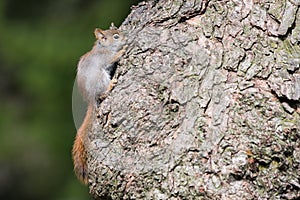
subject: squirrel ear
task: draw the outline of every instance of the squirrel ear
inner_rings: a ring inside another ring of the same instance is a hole
[[[114,24],[112,21],[110,28],[110,30],[117,30],[118,29]]]
[[[106,38],[104,33],[103,30],[102,30],[98,28],[96,28],[94,32],[95,36],[97,40],[104,40],[102,39]]]

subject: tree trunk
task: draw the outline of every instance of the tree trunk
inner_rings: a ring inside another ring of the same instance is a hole
[[[229,0],[225,1],[211,0],[153,0],[141,3],[134,8],[121,27],[128,32],[129,45],[127,53],[119,64],[115,76],[119,81],[107,99],[103,101],[97,111],[89,138],[88,150],[89,156],[89,185],[91,194],[97,199],[293,199],[300,198],[300,24],[299,0],[274,1],[262,0]]]

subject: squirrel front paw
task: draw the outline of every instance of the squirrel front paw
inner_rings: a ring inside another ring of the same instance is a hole
[[[110,82],[109,86],[108,91],[111,91],[116,85],[118,81],[117,79],[113,78]]]
[[[100,95],[99,99],[101,103],[104,99],[105,99],[113,88],[114,88],[118,81],[117,79],[113,78],[110,82],[109,86],[107,90],[107,91]]]
[[[128,46],[129,45],[124,45],[122,49],[117,52],[110,62],[110,63],[114,63],[119,61],[120,59],[125,53]]]

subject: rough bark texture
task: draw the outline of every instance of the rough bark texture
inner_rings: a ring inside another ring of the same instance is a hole
[[[130,46],[128,52],[118,67],[116,74],[119,82],[108,98],[104,100],[97,111],[90,138],[89,148],[90,192],[95,198],[112,199],[295,199],[300,197],[300,116],[300,21],[299,0],[229,0],[225,1],[211,0],[161,0],[141,3],[135,8],[122,25],[122,29],[129,31]]]

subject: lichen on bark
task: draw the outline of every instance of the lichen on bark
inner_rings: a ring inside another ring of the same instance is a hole
[[[89,178],[91,194],[96,198],[119,199],[295,199],[300,197],[300,116],[300,46],[300,20],[299,1],[270,1],[230,0],[226,1],[190,0],[162,0],[142,2],[134,8],[123,24],[121,28],[127,31],[130,42],[127,53],[119,64],[115,77],[118,78],[118,83],[109,96],[101,104],[95,117],[88,147],[90,173]]]

